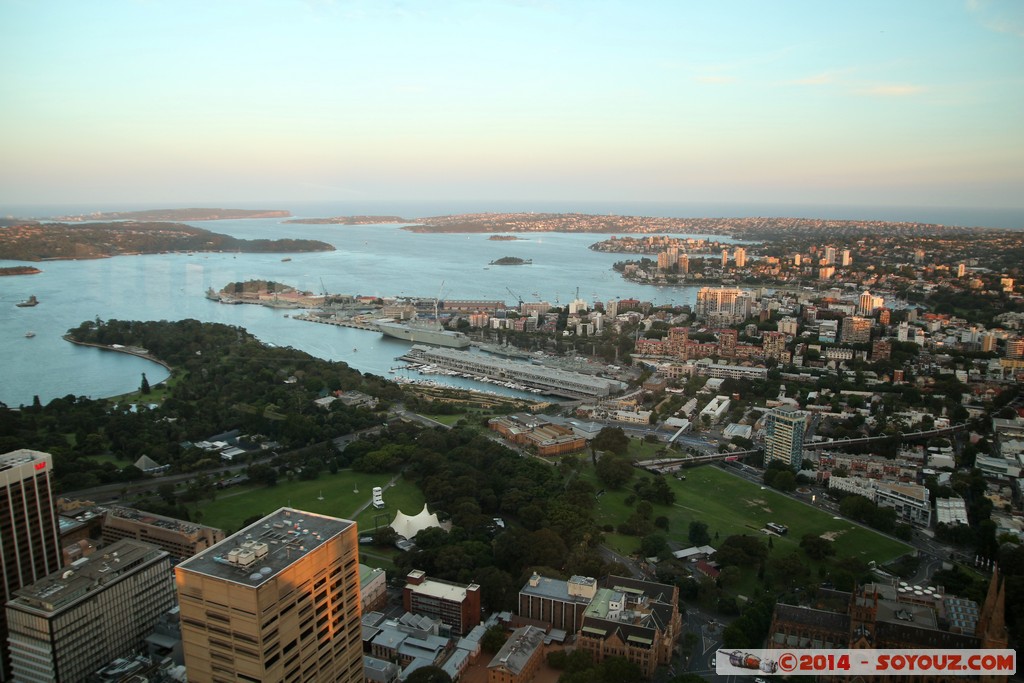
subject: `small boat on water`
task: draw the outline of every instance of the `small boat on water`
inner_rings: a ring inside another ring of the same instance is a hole
[[[26,338],[32,338],[36,336],[36,333],[33,331],[28,331],[24,334]]]
[[[31,295],[28,299],[20,302],[15,305],[18,307],[33,307],[38,305],[39,301],[35,295]]]
[[[286,257],[281,259],[282,262],[288,262],[292,260],[290,257]]]

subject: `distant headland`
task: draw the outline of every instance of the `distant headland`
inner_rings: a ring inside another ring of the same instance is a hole
[[[335,225],[363,225],[386,224],[401,224],[415,222],[398,216],[344,216],[321,218],[312,218],[294,219],[283,222],[289,224]]]
[[[213,252],[290,253],[334,251],[334,246],[321,241],[301,239],[245,240],[179,223],[122,221],[113,223],[92,222],[80,224],[27,222],[0,230],[0,259],[31,261],[66,259],[95,259],[121,255],[178,252]]]
[[[102,212],[58,217],[53,220],[72,222],[93,221],[128,220],[151,221],[208,221],[234,219],[288,218],[292,215],[288,210],[201,208],[181,208],[179,209],[160,209],[120,212]]]

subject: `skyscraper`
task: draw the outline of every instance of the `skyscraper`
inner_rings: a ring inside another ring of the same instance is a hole
[[[186,667],[190,681],[335,681],[357,683],[363,682],[361,614],[357,526],[354,522],[283,507],[210,548],[176,566],[176,575]]]
[[[805,413],[792,406],[780,406],[767,413],[765,417],[765,427],[764,466],[773,461],[783,462],[795,470],[799,470],[802,460],[805,420]]]
[[[844,267],[850,266],[852,262],[851,251],[848,249],[844,249],[841,254],[841,265]]]
[[[825,247],[825,253],[824,260],[827,265],[832,265],[836,263],[836,248],[831,246]]]
[[[737,247],[734,251],[734,258],[735,264],[737,268],[741,268],[745,267],[747,257],[745,248]]]
[[[15,592],[6,609],[10,632],[10,646],[13,672],[16,681],[47,683],[51,681],[81,681],[94,671],[117,658],[127,656],[142,648],[145,639],[163,614],[175,605],[168,553],[149,543],[126,539],[108,546],[64,571],[59,570]]]
[[[5,604],[20,587],[33,583],[60,568],[59,535],[51,488],[52,456],[43,452],[21,449],[0,456],[0,605]],[[0,608],[0,680],[10,680],[10,662],[7,642],[8,630],[5,611]]]

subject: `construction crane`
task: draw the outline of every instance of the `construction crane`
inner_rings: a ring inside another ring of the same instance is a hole
[[[522,297],[518,294],[506,286],[506,289],[513,297],[518,303],[520,310],[521,310],[524,301]]]

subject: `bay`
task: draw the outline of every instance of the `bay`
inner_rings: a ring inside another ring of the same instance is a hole
[[[286,317],[293,312],[248,305],[228,306],[206,300],[207,288],[219,289],[233,280],[268,279],[310,291],[360,295],[502,300],[514,306],[518,298],[566,304],[577,296],[589,302],[633,297],[656,303],[693,304],[696,287],[658,288],[624,281],[610,266],[625,256],[591,251],[588,246],[608,236],[591,234],[537,233],[515,241],[491,241],[486,234],[430,234],[409,232],[396,225],[347,226],[285,224],[275,219],[244,219],[195,223],[199,227],[248,239],[288,237],[323,240],[335,246],[337,251],[285,255],[214,253],[136,255],[84,261],[49,261],[38,264],[40,275],[0,277],[0,401],[10,406],[29,405],[37,395],[43,403],[64,395],[111,396],[138,389],[143,371],[151,384],[167,378],[166,369],[137,357],[73,345],[60,337],[88,319],[155,320],[193,319],[242,326],[265,342],[298,349],[328,360],[343,361],[361,371],[386,376],[409,345],[372,332],[309,323]],[[459,378],[429,377],[453,385],[516,394],[506,389]],[[533,260],[531,266],[488,266],[489,262],[507,255]],[[42,303],[33,308],[19,308],[14,305],[34,294]],[[22,265],[13,261],[0,261],[0,266]],[[310,216],[339,215],[335,212],[305,214]]]

